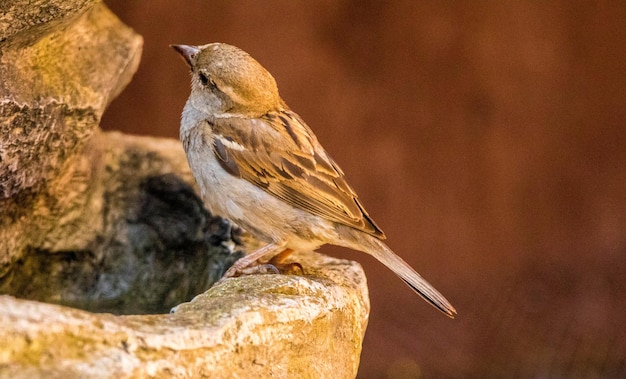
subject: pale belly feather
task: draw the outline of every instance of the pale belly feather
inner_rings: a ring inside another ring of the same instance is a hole
[[[330,222],[303,210],[295,208],[266,192],[262,189],[244,179],[238,178],[225,171],[218,162],[211,146],[198,135],[200,131],[194,129],[189,131],[190,140],[187,146],[187,155],[191,170],[201,190],[201,196],[206,207],[213,213],[224,217],[234,222],[260,239],[266,242],[282,242],[287,247],[299,250],[313,250],[324,244],[322,241],[332,240],[337,237],[334,225]]]

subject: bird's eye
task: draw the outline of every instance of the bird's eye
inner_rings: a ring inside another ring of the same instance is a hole
[[[209,82],[209,78],[204,74],[201,71],[199,74],[199,78],[202,84],[206,86]]]
[[[199,72],[199,78],[201,82],[205,87],[209,87],[211,89],[218,89],[216,83],[207,75],[201,72]]]

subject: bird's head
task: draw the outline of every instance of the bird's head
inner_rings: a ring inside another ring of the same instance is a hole
[[[192,77],[190,101],[193,106],[199,110],[216,115],[225,114],[237,114],[257,117],[273,110],[280,109],[283,104],[278,92],[276,81],[264,67],[247,53],[234,46],[221,43],[213,43],[201,46],[179,45],[171,45],[181,56],[189,66]]]

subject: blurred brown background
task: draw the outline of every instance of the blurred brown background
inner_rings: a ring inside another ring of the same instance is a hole
[[[103,129],[177,138],[180,113],[189,91],[187,68],[168,43],[202,44],[217,41],[231,43],[246,50],[272,72],[287,103],[304,118],[344,170],[372,216],[386,232],[390,246],[444,293],[460,311],[457,320],[447,319],[418,298],[388,270],[364,254],[328,247],[322,251],[362,262],[368,275],[373,306],[359,376],[363,378],[392,377],[616,377],[626,375],[626,102],[626,5],[622,2],[598,5],[580,1],[526,2],[440,2],[424,5],[413,1],[224,2],[220,1],[145,1],[106,0],[107,5],[146,39],[142,62],[134,80],[104,115]]]

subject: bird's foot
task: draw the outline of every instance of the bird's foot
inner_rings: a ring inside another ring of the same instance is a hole
[[[294,251],[291,249],[285,249],[265,263],[258,263],[255,258],[254,262],[251,258],[261,257],[272,250],[266,247],[258,250],[264,250],[263,255],[255,251],[255,252],[240,259],[232,265],[218,282],[220,282],[227,278],[236,277],[244,275],[263,274],[304,274],[304,270],[301,264],[296,262],[285,263],[286,258]]]
[[[268,264],[276,268],[279,273],[284,274],[298,274],[303,275],[304,271],[303,267],[299,262],[294,262],[286,263],[285,261],[287,258],[294,251],[291,249],[285,249],[280,253],[274,256],[269,260]]]

